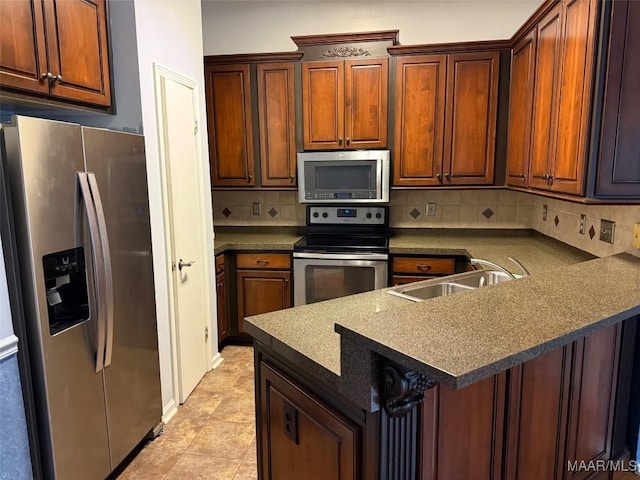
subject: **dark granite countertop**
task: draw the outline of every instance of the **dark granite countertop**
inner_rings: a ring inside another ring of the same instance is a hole
[[[624,254],[600,259],[539,234],[529,232],[402,231],[395,234],[391,241],[391,253],[475,256],[509,266],[506,256],[518,257],[532,272],[532,276],[463,293],[416,303],[387,294],[385,289],[251,317],[245,323],[246,331],[304,370],[364,408],[372,410],[378,408],[371,394],[372,371],[369,365],[372,351],[415,370],[437,381],[460,388],[502,371],[603,327],[640,313],[640,259]],[[299,234],[289,232],[232,236],[225,232],[216,238],[230,249],[267,249],[275,245],[280,249],[295,242]]]

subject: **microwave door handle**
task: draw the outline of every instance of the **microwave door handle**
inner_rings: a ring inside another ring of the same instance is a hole
[[[103,370],[105,347],[105,328],[106,306],[105,298],[106,282],[104,275],[104,259],[102,255],[103,250],[100,244],[100,238],[97,218],[94,202],[88,182],[86,173],[82,172],[78,172],[78,178],[82,199],[89,225],[89,235],[91,244],[95,294],[97,314],[96,366],[95,371],[98,373]]]
[[[376,198],[381,199],[382,197],[382,161],[377,161],[376,164]]]
[[[92,195],[94,200],[104,264],[105,289],[106,303],[106,341],[104,366],[108,367],[111,363],[113,347],[114,327],[114,291],[112,266],[108,236],[105,216],[97,181],[94,173],[87,174]]]

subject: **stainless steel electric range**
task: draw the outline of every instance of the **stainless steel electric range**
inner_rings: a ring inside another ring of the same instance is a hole
[[[388,206],[347,205],[307,206],[307,234],[295,244],[293,253],[294,285],[294,305],[299,306],[386,287],[388,283],[389,232],[388,221]]]

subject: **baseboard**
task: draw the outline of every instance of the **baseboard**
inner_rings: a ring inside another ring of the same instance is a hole
[[[178,409],[176,402],[172,399],[168,404],[163,407],[163,410],[162,421],[166,424],[171,420],[176,413],[177,413]]]
[[[212,359],[212,369],[216,369],[223,361],[224,360],[220,353],[218,352],[216,352]]]

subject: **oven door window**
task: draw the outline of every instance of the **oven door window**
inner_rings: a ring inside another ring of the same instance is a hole
[[[375,289],[376,270],[373,266],[369,267],[361,266],[330,266],[308,265],[305,269],[306,304],[308,304],[345,296],[370,291]]]

